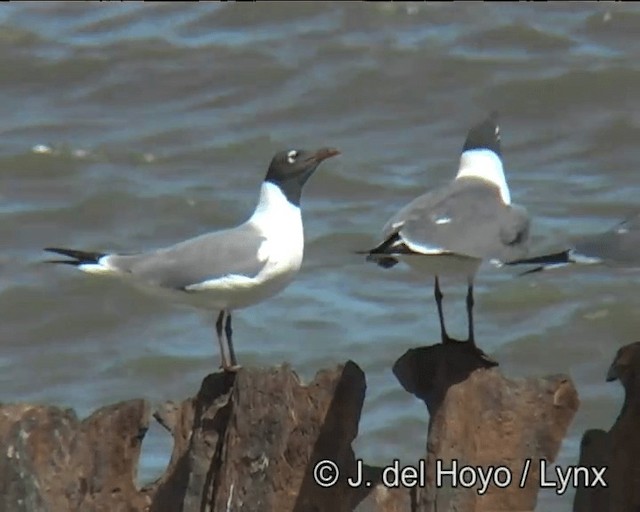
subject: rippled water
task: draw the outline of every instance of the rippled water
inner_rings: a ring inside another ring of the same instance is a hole
[[[424,446],[425,407],[399,388],[390,366],[408,348],[438,340],[438,329],[430,282],[421,283],[406,269],[380,270],[352,253],[374,241],[383,223],[406,201],[453,176],[467,128],[495,107],[501,112],[502,147],[513,198],[533,214],[536,248],[547,248],[569,236],[605,229],[637,208],[640,123],[637,92],[640,88],[640,9],[632,4],[360,4],[356,3],[182,4],[27,3],[0,6],[0,401],[41,401],[74,407],[83,416],[103,404],[139,396],[158,401],[189,396],[218,362],[210,317],[142,296],[123,285],[43,265],[41,248],[52,244],[101,250],[126,250],[158,246],[240,222],[252,211],[260,182],[273,153],[281,148],[337,145],[344,155],[325,163],[308,184],[303,201],[307,248],[299,279],[275,299],[235,314],[235,345],[243,365],[275,365],[287,359],[307,379],[319,369],[353,359],[366,371],[369,387],[356,451],[372,463],[385,464],[397,456],[409,464]],[[513,376],[568,372],[577,384],[582,403],[561,450],[560,464],[575,462],[583,430],[611,427],[622,401],[620,385],[603,382],[616,348],[635,340],[640,306],[637,272],[594,268],[516,279],[512,272],[487,269],[478,278],[476,327],[479,343]],[[146,442],[140,478],[146,482],[164,469],[170,440],[154,426]],[[449,322],[453,335],[464,335],[464,288],[444,289]],[[540,493],[539,510],[569,511],[573,494]]]

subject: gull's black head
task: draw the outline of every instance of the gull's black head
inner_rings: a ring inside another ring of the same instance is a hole
[[[313,173],[321,162],[326,159],[340,154],[339,150],[332,148],[322,148],[316,151],[302,150],[293,149],[281,151],[275,154],[270,164],[265,180],[278,186],[286,196],[289,202],[297,206],[299,205],[302,188],[308,179]]]
[[[501,157],[500,140],[500,132],[498,122],[498,113],[493,111],[487,119],[471,128],[468,133],[463,149],[463,151],[478,149],[489,149]]]

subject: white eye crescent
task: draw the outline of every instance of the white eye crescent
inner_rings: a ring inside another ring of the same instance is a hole
[[[499,126],[496,126],[495,131],[495,135],[498,140],[500,140],[500,131]]]
[[[296,150],[292,150],[288,152],[287,157],[287,161],[291,164],[293,164],[295,160],[298,155],[298,153]]]

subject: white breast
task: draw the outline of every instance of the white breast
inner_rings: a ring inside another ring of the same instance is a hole
[[[261,232],[265,239],[259,250],[259,258],[267,261],[264,268],[255,279],[265,281],[295,274],[301,266],[304,249],[304,233],[300,208],[289,202],[279,187],[268,182],[262,184],[259,202],[254,213],[248,222],[254,225]]]

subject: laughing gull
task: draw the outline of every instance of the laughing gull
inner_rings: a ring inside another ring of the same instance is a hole
[[[512,203],[501,160],[500,133],[495,111],[487,119],[471,128],[464,143],[457,174],[451,182],[417,197],[390,219],[383,228],[383,242],[367,252],[367,260],[376,262],[380,267],[389,268],[402,261],[419,272],[434,277],[434,293],[437,306],[443,343],[455,341],[446,334],[439,277],[464,278],[467,282],[466,304],[468,319],[468,340],[475,349],[473,322],[473,283],[475,275],[484,260],[492,260],[497,263],[524,257],[527,253],[530,220],[525,209]]]
[[[50,262],[72,265],[87,273],[116,276],[150,291],[163,293],[176,300],[199,308],[219,311],[216,326],[223,370],[232,371],[238,368],[232,342],[231,311],[258,303],[278,293],[291,283],[301,266],[303,257],[304,241],[300,204],[302,188],[321,162],[340,153],[336,148],[323,148],[316,151],[290,150],[276,153],[271,162],[260,190],[259,201],[251,217],[245,222],[233,228],[209,233],[163,248],[146,252],[123,254],[90,252],[51,247],[44,250],[68,256],[71,260],[54,260]]]
[[[565,266],[573,264],[602,264],[617,267],[640,267],[640,212],[629,217],[610,229],[606,231],[581,237],[561,251],[534,257],[507,262],[508,265],[521,265],[534,264],[538,266],[521,274],[522,275]]]

